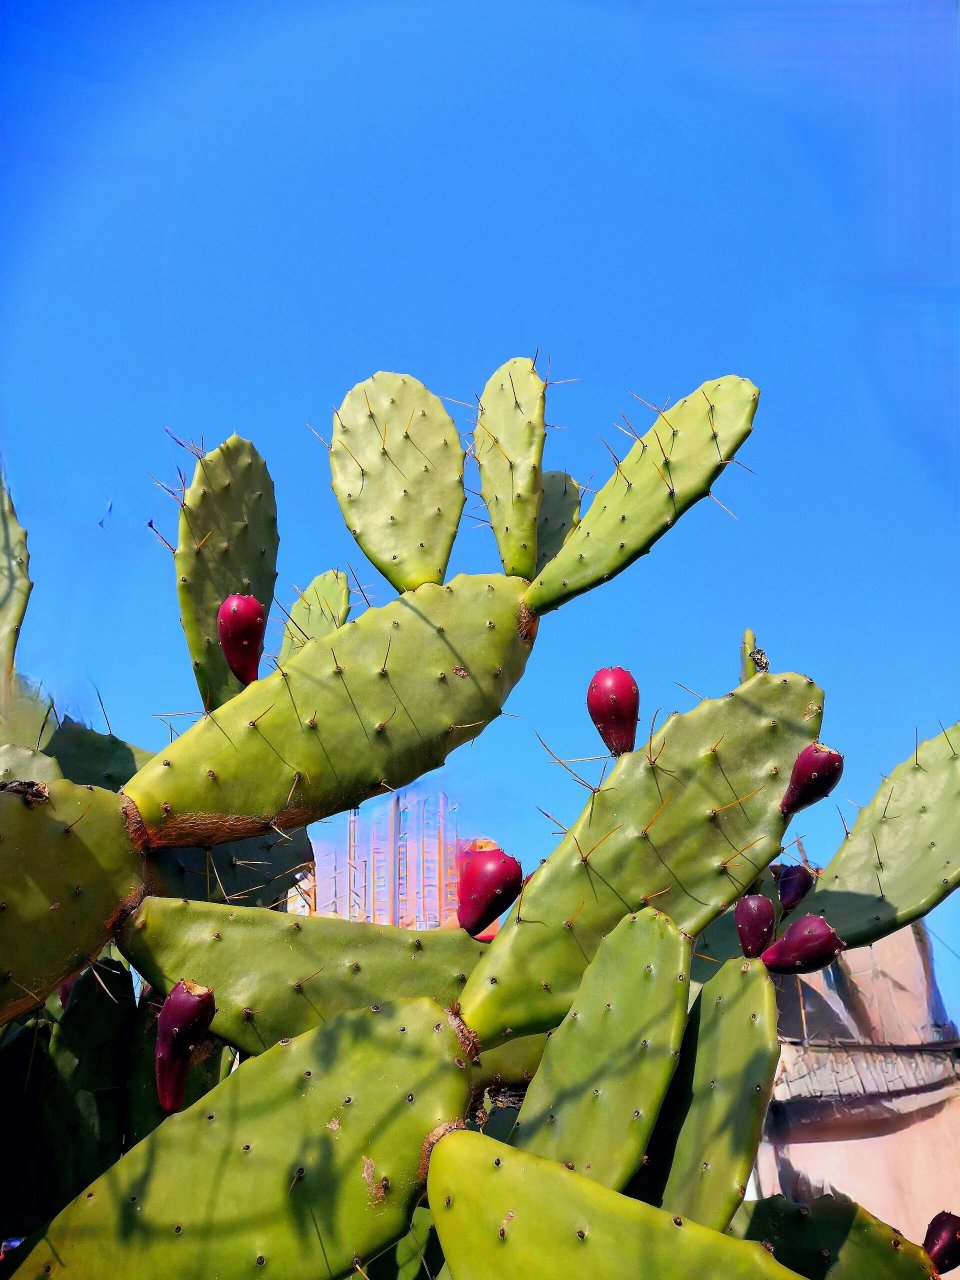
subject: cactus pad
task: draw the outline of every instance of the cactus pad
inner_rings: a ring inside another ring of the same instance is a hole
[[[729,1234],[740,1239],[764,1242],[779,1262],[807,1280],[895,1280],[937,1280],[938,1272],[924,1250],[853,1202],[826,1196],[815,1199],[808,1205],[793,1204],[780,1195],[759,1201],[745,1202],[730,1225]]]
[[[66,780],[54,780],[45,785],[9,784],[0,793],[0,1000],[0,1023],[41,1002],[57,983],[100,952],[110,936],[112,923],[125,905],[142,893],[142,859],[130,844],[116,795],[101,789],[78,786]]]
[[[460,997],[466,977],[485,948],[460,930],[417,931],[321,916],[298,917],[261,909],[247,909],[147,897],[126,923],[118,943],[135,968],[164,994],[183,976],[215,990],[217,1007],[212,1031],[248,1053],[259,1053],[283,1037],[294,1037],[343,1011],[406,997],[431,996],[447,1007]]]
[[[648,433],[635,444],[594,499],[588,511],[555,558],[546,565],[525,596],[526,604],[540,615],[617,574],[648,550],[690,506],[704,496],[751,431],[759,394],[755,385],[743,378],[729,376],[706,383],[660,415]]]
[[[517,357],[507,362],[492,374],[482,393],[474,440],[474,450],[480,471],[482,495],[488,509],[505,573],[531,580],[536,572],[538,519],[542,490],[542,460],[545,438],[545,385],[530,359]]]
[[[141,1280],[163,1275],[189,1277],[273,1274],[291,1280],[343,1276],[404,1233],[424,1179],[431,1141],[462,1116],[470,1092],[462,1046],[444,1011],[431,1000],[419,1000],[348,1013],[248,1061],[192,1107],[168,1118],[56,1218],[21,1264],[24,1276],[68,1275],[76,1280],[112,1275]]]
[[[557,1161],[610,1188],[621,1189],[640,1164],[662,1100],[672,1076],[686,1023],[690,944],[667,916],[650,909],[625,918],[600,944],[564,1021],[548,1038],[541,1064],[528,1090],[510,1141],[513,1146]]]
[[[33,584],[29,577],[29,558],[25,532],[20,525],[2,475],[0,475],[0,681],[9,677],[13,671],[15,648]]]
[[[428,1183],[429,1201],[444,1254],[455,1280],[507,1280],[516,1277],[588,1277],[594,1280],[673,1280],[678,1276],[725,1277],[734,1280],[796,1280],[760,1245],[736,1240],[615,1193],[560,1165],[472,1132],[456,1132],[441,1139],[432,1155]]]
[[[870,944],[924,915],[960,886],[960,723],[917,745],[915,752],[885,779],[871,802],[861,810],[852,829],[822,872],[807,902],[810,911],[824,916],[850,948]]]
[[[756,1157],[779,1057],[776,995],[773,983],[760,960],[730,960],[702,989],[692,1008],[675,1075],[660,1112],[643,1167],[630,1189],[641,1199],[720,1231],[725,1230],[742,1200]]]
[[[627,912],[651,903],[671,917],[682,931],[695,935],[735,900],[779,851],[785,821],[778,807],[797,753],[819,733],[823,692],[807,677],[760,675],[722,699],[705,701],[688,713],[671,716],[640,750],[623,755],[549,859],[532,875],[519,901],[467,983],[462,1000],[463,1016],[487,1047],[513,1034],[526,1034],[556,1025],[570,1007],[584,970],[602,938]]]
[[[411,375],[378,372],[352,389],[334,415],[330,457],[333,488],[347,526],[370,561],[398,591],[408,591],[426,583],[442,583],[465,500],[463,485],[464,457],[457,430],[440,400]]]
[[[345,575],[339,571],[329,570],[316,577],[306,590],[302,592],[292,606],[286,621],[278,661],[281,667],[301,649],[308,640],[321,638],[343,626],[350,611],[348,582]]]
[[[277,516],[273,484],[262,457],[250,442],[233,435],[222,445],[198,459],[193,480],[183,495],[175,560],[181,620],[204,708],[211,711],[229,699],[243,687],[228,667],[219,644],[216,625],[218,611],[223,601],[233,594],[253,595],[268,612],[274,595],[278,543]]]
[[[272,907],[285,901],[299,874],[313,867],[313,848],[304,828],[288,833],[272,832],[208,848],[160,849],[151,854],[146,865],[147,880],[151,892],[182,899],[256,907]]]
[[[545,565],[557,555],[580,521],[580,488],[570,475],[562,471],[544,471],[543,476],[543,490],[537,524],[537,561],[535,573],[541,573]]]
[[[427,585],[361,617],[323,639],[309,642],[285,667],[254,684],[191,727],[125,785],[131,829],[140,846],[212,845],[277,828],[294,828],[357,805],[370,796],[398,788],[441,764],[454,748],[474,738],[496,716],[524,668],[536,629],[520,602],[524,581],[496,576],[460,576],[445,586]]]

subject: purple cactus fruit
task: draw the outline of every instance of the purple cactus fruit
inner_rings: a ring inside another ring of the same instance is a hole
[[[494,848],[474,849],[467,855],[461,870],[458,888],[458,924],[472,936],[478,936],[511,905],[519,894],[524,879],[520,862],[500,849]]]
[[[257,679],[265,632],[266,616],[264,608],[255,597],[233,594],[223,601],[217,614],[217,631],[224,657],[230,670],[243,685],[248,685]]]
[[[923,1243],[924,1248],[941,1275],[960,1266],[960,1216],[946,1211],[941,1211],[930,1221]]]
[[[829,795],[838,783],[843,771],[844,761],[842,755],[818,742],[814,742],[803,749],[795,760],[787,789],[780,803],[781,814],[788,817]]]
[[[775,930],[775,911],[773,903],[763,895],[757,894],[745,896],[738,900],[734,912],[734,919],[741,947],[745,957],[752,958],[760,956],[770,943]]]
[[[762,953],[761,958],[767,969],[774,973],[795,974],[814,972],[830,964],[844,948],[845,944],[823,917],[816,915],[806,915],[791,924],[780,937]]]
[[[805,865],[799,864],[782,867],[777,878],[777,886],[779,898],[784,911],[790,911],[804,899],[816,882],[816,878],[813,872]]]
[[[596,672],[589,685],[587,697],[587,709],[605,745],[615,757],[634,750],[639,709],[639,692],[636,682],[629,672],[621,668],[605,668]]]
[[[189,981],[179,980],[165,1000],[158,1018],[155,1063],[158,1098],[161,1108],[168,1112],[178,1111],[183,1104],[191,1055],[194,1049],[206,1036],[216,1011],[212,990]]]

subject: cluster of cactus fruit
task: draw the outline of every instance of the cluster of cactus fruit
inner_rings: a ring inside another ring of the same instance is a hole
[[[277,518],[270,475],[253,445],[236,437],[197,459],[194,479],[182,486],[175,562],[181,618],[205,712],[157,756],[67,719],[14,668],[15,646],[30,591],[26,543],[5,488],[0,490],[0,1055],[6,1150],[17,1181],[0,1200],[0,1235],[9,1241],[0,1273],[34,1277],[408,1277],[443,1273],[457,1280],[519,1275],[809,1277],[932,1275],[960,1264],[960,1219],[938,1213],[921,1248],[846,1200],[743,1202],[779,1057],[774,974],[804,972],[923,916],[959,883],[960,726],[922,744],[890,775],[820,874],[784,862],[771,880],[791,815],[835,786],[843,758],[819,744],[824,694],[808,676],[772,674],[748,632],[737,688],[669,719],[637,747],[638,684],[620,668],[596,673],[587,706],[615,762],[553,852],[525,882],[518,862],[497,850],[475,854],[462,872],[459,930],[417,931],[274,911],[310,856],[305,825],[415,780],[495,720],[523,671],[544,615],[630,566],[711,487],[750,432],[759,392],[743,377],[714,379],[659,414],[580,517],[580,489],[567,473],[542,471],[546,386],[531,359],[515,358],[496,371],[483,390],[471,443],[505,573],[444,578],[464,502],[464,446],[442,402],[413,377],[379,373],[351,390],[334,416],[330,453],[334,491],[351,533],[399,595],[353,620],[344,575],[322,572],[289,608],[274,671],[261,674],[265,621],[276,590]],[[513,903],[492,944],[474,938]],[[715,972],[701,985],[693,959],[707,953]],[[784,917],[804,900],[811,912],[783,928]]]

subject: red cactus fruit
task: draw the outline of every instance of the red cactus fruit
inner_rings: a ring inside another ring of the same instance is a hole
[[[155,1060],[157,1090],[160,1106],[167,1112],[178,1111],[183,1104],[191,1055],[195,1047],[206,1037],[216,1010],[212,989],[181,979],[165,999],[158,1018]]]
[[[781,814],[788,817],[829,795],[838,783],[843,771],[844,760],[842,755],[818,742],[814,742],[803,749],[794,763],[788,787],[780,803]]]
[[[587,709],[605,745],[615,757],[634,750],[639,710],[639,692],[636,682],[629,672],[621,668],[605,668],[596,672],[589,685],[587,697]]]
[[[762,953],[761,958],[767,969],[774,973],[786,973],[797,974],[814,972],[829,965],[844,948],[845,944],[823,917],[816,915],[806,915],[791,924],[780,937]]]
[[[84,970],[79,970],[60,982],[57,987],[57,993],[63,1009],[66,1009],[72,991],[74,986]]]
[[[769,945],[773,937],[775,926],[775,911],[773,903],[763,895],[747,895],[738,900],[734,912],[734,920],[743,954],[748,958],[758,957]]]
[[[477,937],[512,904],[520,892],[523,878],[521,863],[500,848],[473,849],[466,858],[461,871],[458,888],[458,923],[472,936]]]
[[[777,890],[784,911],[790,911],[802,901],[812,888],[816,881],[816,877],[807,866],[800,864],[781,867],[777,879]]]
[[[946,1211],[941,1211],[930,1222],[923,1242],[923,1246],[937,1269],[943,1274],[960,1266],[960,1216]]]
[[[260,659],[262,653],[266,622],[265,609],[255,597],[233,594],[223,601],[217,614],[217,631],[224,657],[230,670],[245,687],[257,679]]]

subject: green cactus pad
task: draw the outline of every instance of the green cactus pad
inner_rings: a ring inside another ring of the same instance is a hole
[[[474,438],[474,450],[480,471],[482,497],[488,509],[505,573],[531,580],[536,572],[538,521],[542,490],[542,461],[545,438],[545,385],[529,358],[513,358],[494,372],[483,390]]]
[[[826,1196],[815,1199],[808,1205],[793,1204],[780,1195],[760,1201],[745,1202],[730,1225],[729,1234],[739,1239],[762,1241],[779,1262],[807,1280],[919,1280],[924,1277],[937,1280],[938,1272],[924,1250],[853,1202]]]
[[[575,480],[564,471],[544,471],[543,476],[543,490],[537,524],[537,560],[535,572],[540,574],[547,563],[557,555],[580,521],[580,489]]]
[[[112,734],[102,734],[79,722],[64,716],[59,723],[52,719],[49,735],[44,732],[43,751],[56,759],[65,777],[79,785],[92,785],[115,792],[153,757],[152,753],[126,742]]]
[[[317,1029],[252,1058],[192,1107],[168,1118],[55,1219],[21,1264],[23,1277],[68,1275],[75,1280],[107,1276],[146,1280],[165,1275],[189,1278],[270,1274],[289,1280],[310,1280],[354,1274],[354,1258],[362,1262],[405,1233],[425,1178],[431,1143],[462,1116],[470,1095],[469,1075],[458,1035],[437,1003],[423,999],[346,1013]]]
[[[225,443],[198,460],[192,483],[183,495],[175,560],[181,621],[204,708],[211,711],[233,697],[243,687],[227,666],[219,642],[216,624],[219,607],[230,594],[253,595],[268,613],[274,596],[278,544],[277,515],[273,484],[264,461],[252,444],[233,434]]]
[[[142,893],[142,860],[129,841],[116,795],[101,789],[78,786],[66,780],[55,780],[20,792],[16,787],[0,791],[0,986],[0,1024],[41,1002],[56,984],[100,952],[110,936],[112,924],[123,908]]]
[[[296,828],[404,785],[441,764],[454,748],[474,738],[496,716],[524,668],[536,629],[520,598],[525,582],[498,576],[461,576],[444,586],[429,584],[357,619],[324,639],[309,642],[287,666],[250,686],[226,705],[192,726],[125,785],[131,829],[140,846],[212,845],[277,828]]]
[[[465,500],[463,485],[464,457],[457,430],[440,400],[411,375],[378,372],[352,389],[334,415],[330,457],[333,488],[347,526],[368,558],[398,591],[409,591],[425,583],[442,583]]]
[[[463,1016],[487,1048],[508,1037],[555,1027],[570,1007],[585,968],[601,940],[627,912],[651,903],[671,917],[682,931],[694,936],[731,904],[778,853],[785,823],[778,807],[798,752],[818,735],[822,713],[823,691],[804,676],[759,675],[720,700],[705,700],[689,713],[671,716],[638,751],[623,755],[552,855],[525,886],[521,898],[469,980],[462,999]]]
[[[757,645],[755,632],[748,628],[743,633],[740,650],[740,682],[744,683],[760,672],[767,670],[767,666],[763,665],[766,661],[766,657]]]
[[[546,1034],[515,1037],[496,1047],[484,1051],[473,1061],[472,1068],[475,1086],[481,1089],[495,1088],[501,1085],[511,1086],[528,1084],[533,1078],[542,1060],[547,1041]]]
[[[299,917],[256,908],[244,909],[148,896],[126,922],[117,942],[134,967],[164,994],[184,976],[216,991],[217,1011],[211,1030],[246,1053],[258,1054],[282,1038],[296,1036],[344,1011],[407,997],[433,997],[448,1008],[460,997],[466,979],[485,947],[461,930],[411,930],[321,916]]]
[[[343,626],[350,612],[348,581],[345,574],[334,570],[329,570],[316,577],[306,590],[301,593],[290,609],[285,625],[283,639],[278,658],[279,666],[284,666],[289,659],[296,655],[308,640],[322,638]]]
[[[299,872],[309,870],[313,865],[313,850],[305,828],[288,833],[268,833],[208,848],[162,849],[153,852],[147,860],[147,878],[151,892],[183,899],[256,907],[271,907],[286,900]]]
[[[614,1190],[623,1187],[640,1164],[661,1103],[675,1068],[686,1021],[691,944],[667,916],[650,909],[626,917],[600,944],[566,1018],[548,1038],[542,1062],[526,1094],[510,1144],[557,1161]]]
[[[960,722],[917,746],[914,752],[885,779],[871,802],[859,812],[852,829],[819,877],[806,909],[824,916],[850,948],[869,944],[925,915],[960,885]]]
[[[63,774],[57,761],[44,753],[23,747],[7,744],[0,747],[0,783],[25,780],[44,783],[63,778]]]
[[[730,960],[702,989],[691,1010],[677,1069],[661,1109],[644,1164],[630,1189],[640,1199],[719,1231],[725,1230],[742,1200],[756,1157],[779,1057],[776,993],[772,982],[760,960]]]
[[[99,960],[96,975],[88,968],[74,984],[67,1009],[55,1019],[44,1017],[7,1025],[0,1034],[0,1094],[8,1103],[4,1111],[4,1142],[7,1152],[16,1152],[16,1176],[6,1178],[0,1204],[0,1239],[25,1236],[45,1223],[120,1157],[124,1123],[122,1103],[127,1043],[134,1006],[130,973],[117,960]]]
[[[577,595],[613,577],[646,552],[688,508],[705,495],[750,433],[759,395],[756,387],[746,379],[730,376],[708,382],[661,414],[646,436],[639,440],[617,467],[557,556],[547,564],[525,595],[526,604],[537,614],[544,614]]]
[[[410,1231],[382,1256],[371,1261],[364,1268],[368,1280],[431,1280],[439,1274],[444,1262],[430,1211],[424,1206],[419,1206],[413,1213]]]
[[[0,474],[0,680],[9,678],[13,670],[15,649],[33,585],[29,577],[29,558],[26,535],[19,523],[4,478]]]
[[[796,1280],[761,1245],[732,1239],[618,1194],[554,1162],[468,1131],[444,1136],[432,1154],[428,1183],[429,1201],[444,1254],[455,1280],[512,1280],[516,1277],[588,1277],[592,1280],[673,1280],[680,1276],[723,1277],[744,1280]]]

